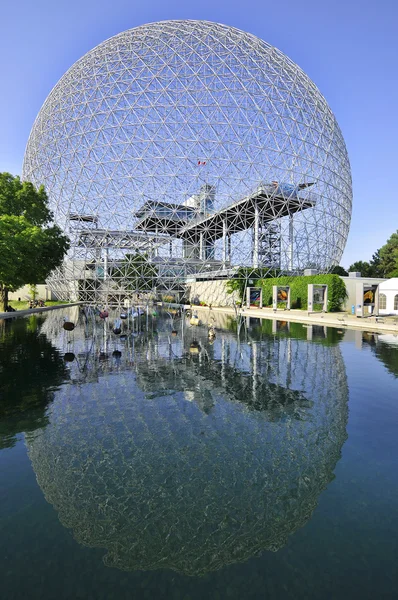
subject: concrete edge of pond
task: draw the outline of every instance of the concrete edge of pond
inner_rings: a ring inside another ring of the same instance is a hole
[[[285,311],[281,310],[274,312],[273,309],[265,308],[260,309],[256,308],[240,308],[236,310],[231,307],[214,307],[194,306],[186,305],[185,308],[191,308],[191,309],[209,313],[213,312],[229,314],[233,316],[267,319],[272,319],[282,321],[288,321],[306,324],[315,324],[328,326],[338,328],[360,329],[366,331],[398,333],[398,317],[394,316],[390,317],[377,317],[379,321],[378,323],[375,317],[367,317],[361,318],[341,312],[337,313],[312,313],[308,314],[306,311],[296,310]]]
[[[184,305],[185,310],[189,308],[210,314],[214,312],[253,318],[270,319],[295,322],[305,324],[316,324],[339,328],[359,329],[365,331],[384,332],[395,333],[398,335],[398,317],[377,317],[381,320],[377,323],[374,317],[359,318],[345,313],[320,313],[316,314],[312,313],[308,314],[306,311],[296,310],[285,311],[281,310],[275,312],[271,309],[265,308],[260,309],[256,308],[240,308],[236,310],[231,307],[209,307],[192,305]],[[7,319],[25,316],[34,314],[86,304],[82,300],[77,302],[62,304],[53,306],[22,310],[10,313],[6,312],[0,312],[0,319]],[[157,303],[166,309],[169,307],[177,308],[181,305],[175,304]]]
[[[18,310],[14,312],[0,312],[0,319],[7,319],[30,315],[53,310],[62,309],[84,304],[84,302],[78,301],[80,302],[69,303],[51,306],[45,307],[41,307],[30,309]]]

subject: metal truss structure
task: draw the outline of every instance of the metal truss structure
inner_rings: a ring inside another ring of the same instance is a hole
[[[280,51],[252,35],[224,25],[201,21],[166,21],[135,27],[104,42],[77,61],[54,87],[36,118],[27,146],[22,177],[46,188],[57,223],[71,236],[71,249],[64,266],[51,275],[49,284],[60,298],[121,299],[136,292],[183,294],[188,280],[227,278],[236,273],[238,267],[247,267],[243,276],[250,277],[250,272],[301,273],[308,267],[324,272],[339,263],[347,238],[351,216],[352,190],[350,168],[344,141],[335,118],[323,96],[304,72]]]

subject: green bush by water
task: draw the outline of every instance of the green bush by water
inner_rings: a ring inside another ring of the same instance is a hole
[[[263,293],[263,306],[272,306],[272,289],[273,285],[284,286],[290,286],[291,300],[291,308],[307,310],[308,306],[308,284],[321,284],[328,285],[328,311],[333,312],[340,311],[344,300],[347,296],[345,285],[343,281],[338,275],[330,274],[326,275],[302,276],[294,277],[286,276],[273,279],[265,279],[257,281],[257,285],[262,287]]]
[[[285,276],[274,278],[256,279],[250,278],[254,282],[249,286],[258,287],[262,287],[263,293],[263,306],[272,306],[272,288],[274,285],[283,286],[290,286],[291,294],[291,308],[307,310],[308,306],[308,284],[321,284],[328,285],[328,312],[337,312],[341,310],[343,302],[347,295],[345,285],[343,281],[338,275],[332,274],[322,274],[324,275],[304,276]],[[248,280],[242,278],[236,278],[227,282],[227,288],[230,293],[237,291],[241,300]],[[315,310],[321,310],[322,306],[314,305]]]

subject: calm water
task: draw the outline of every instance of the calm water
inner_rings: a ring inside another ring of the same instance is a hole
[[[51,599],[55,598],[116,599],[333,598],[397,598],[398,584],[398,337],[247,319],[238,325],[226,315],[216,318],[217,338],[209,342],[206,323],[196,328],[171,315],[142,317],[139,329],[112,333],[113,322],[86,320],[72,307],[68,312],[54,311],[45,315],[0,322],[0,595],[2,599]],[[74,332],[66,332],[62,326],[65,315],[77,324]]]

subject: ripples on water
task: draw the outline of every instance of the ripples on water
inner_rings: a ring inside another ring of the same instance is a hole
[[[126,571],[168,569],[190,576],[201,576],[268,551],[278,552],[292,535],[309,521],[322,493],[331,481],[347,435],[348,385],[340,344],[345,332],[320,327],[244,319],[238,337],[235,322],[225,315],[215,315],[216,339],[209,341],[205,316],[203,326],[189,328],[189,321],[174,315],[142,316],[139,328],[124,320],[121,336],[112,332],[113,315],[105,322],[83,318],[77,309],[68,309],[69,318],[78,324],[72,333],[62,329],[65,313],[59,311],[1,324],[1,361],[0,447],[12,447],[20,431],[24,431],[29,456],[40,487],[47,501],[54,507],[62,524],[71,531],[79,544],[104,549],[104,564]],[[361,334],[361,342],[369,345],[390,371],[398,375],[397,352],[373,335],[368,339]]]

